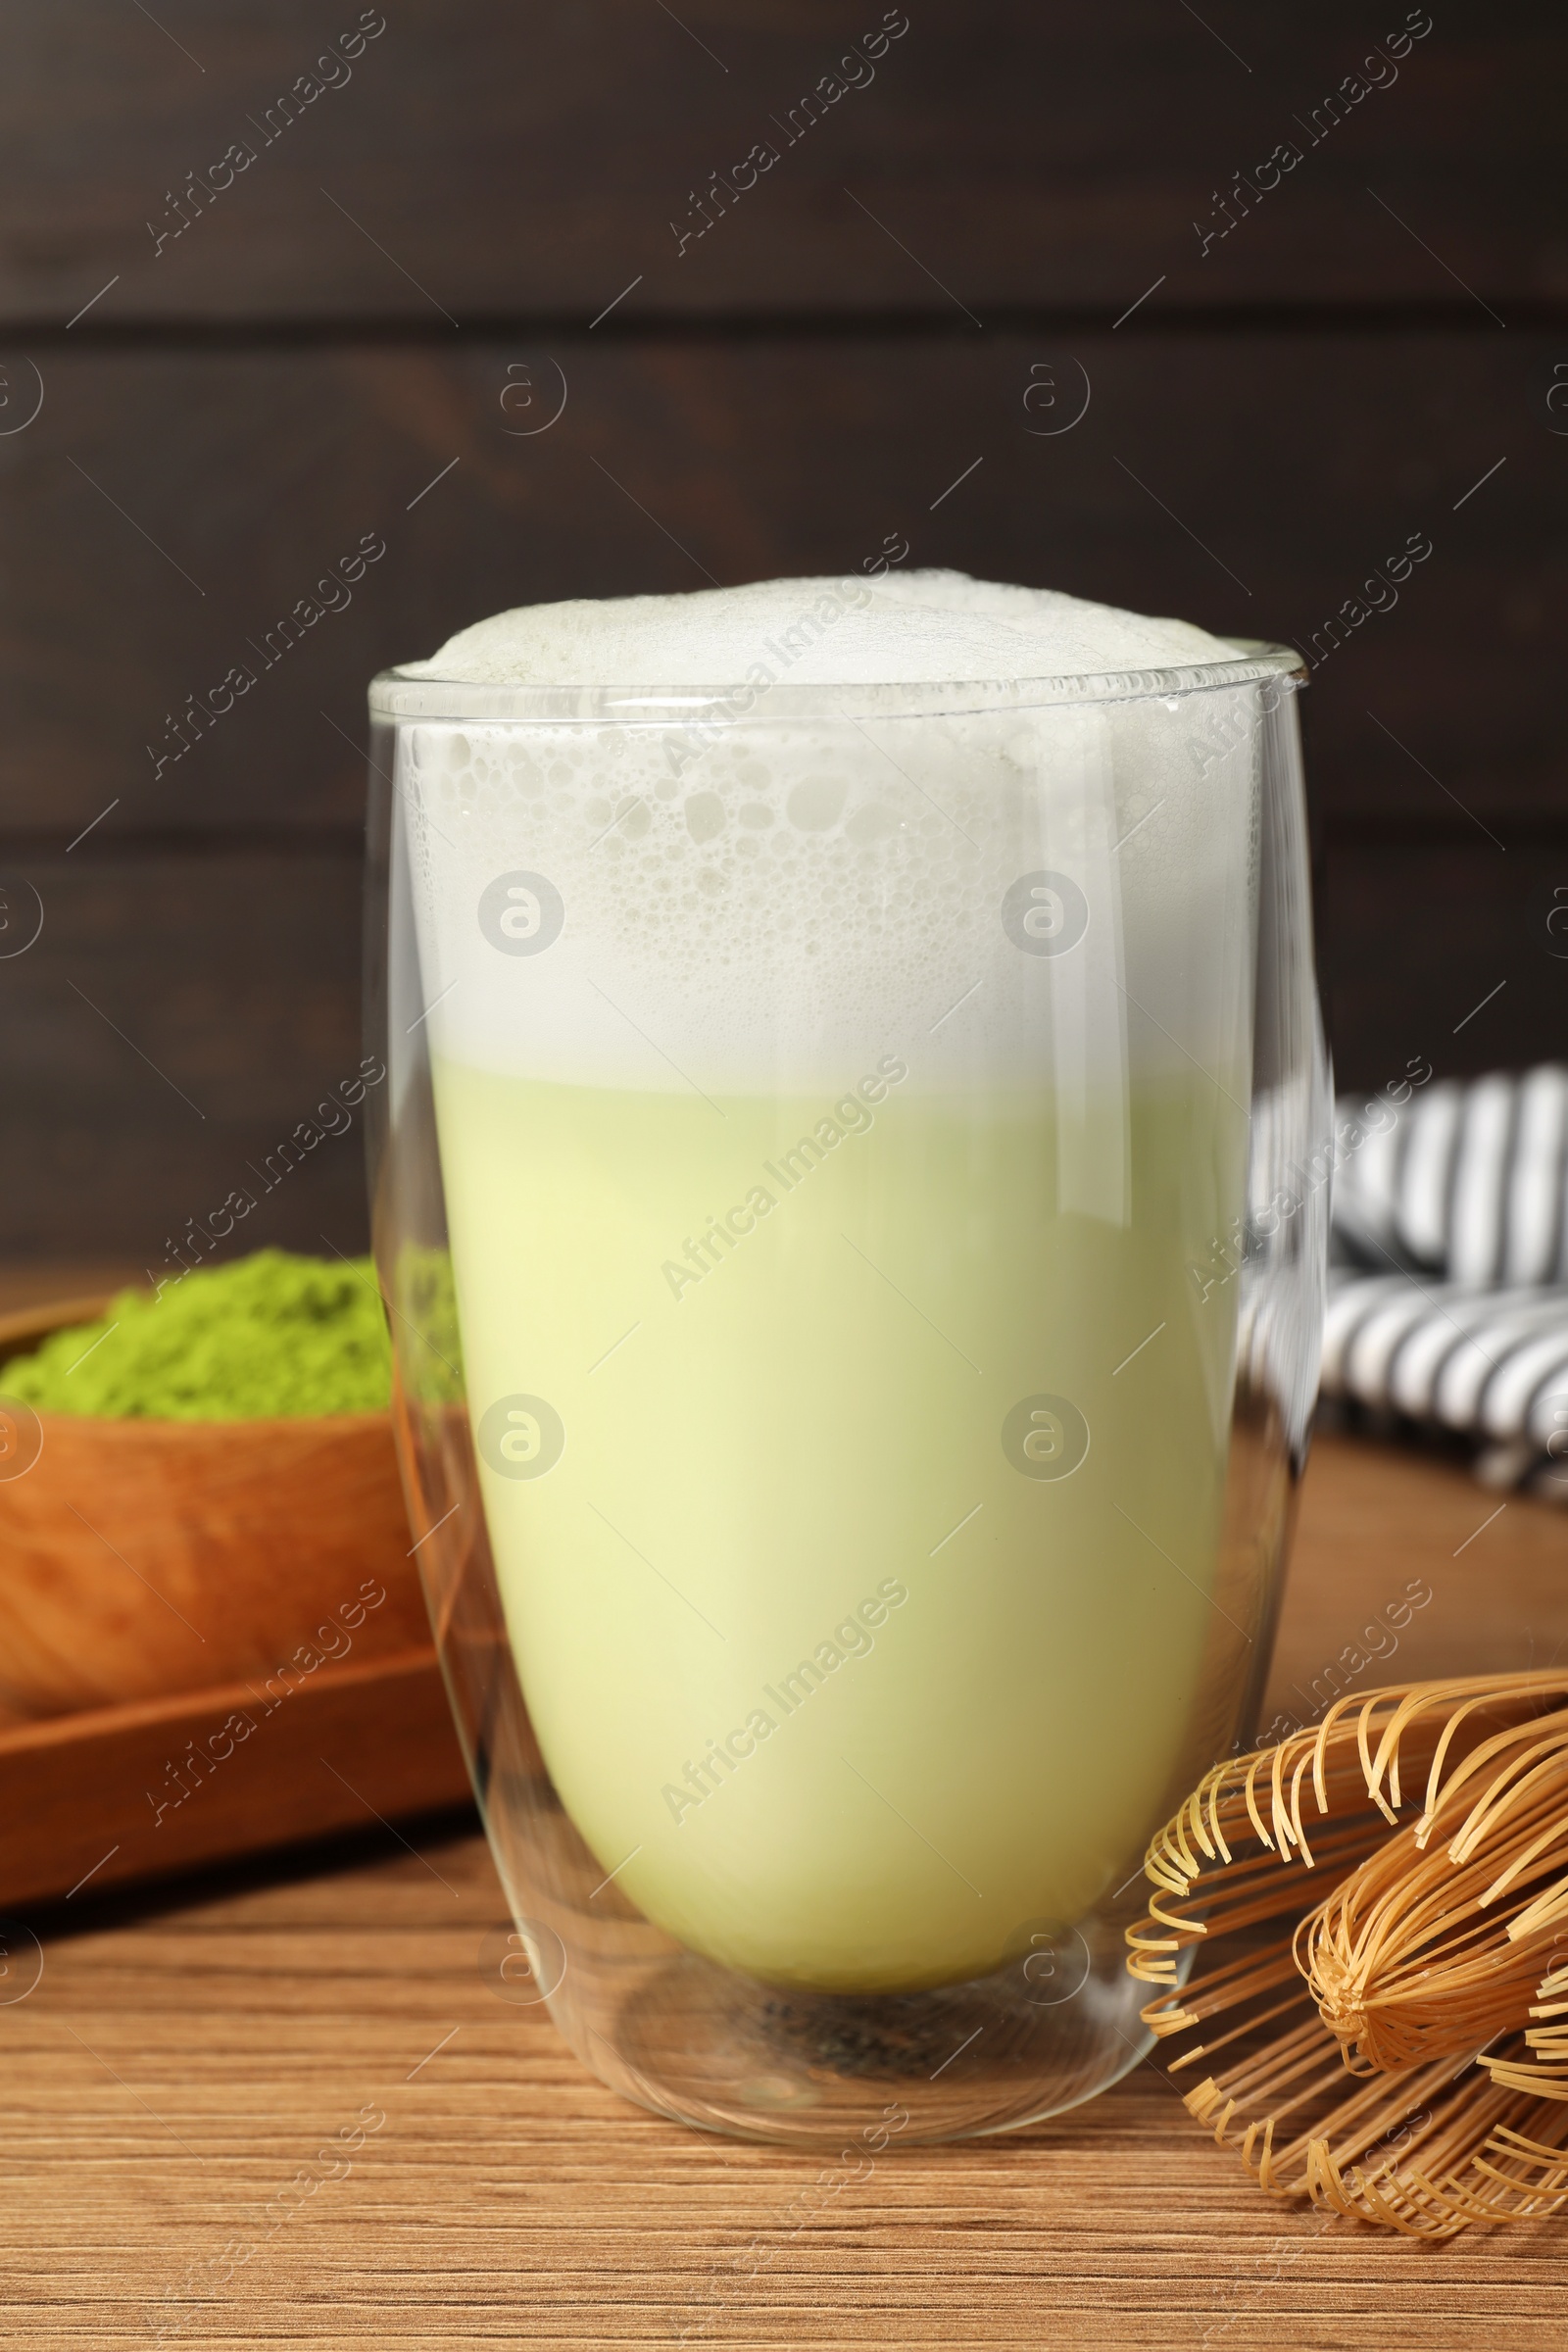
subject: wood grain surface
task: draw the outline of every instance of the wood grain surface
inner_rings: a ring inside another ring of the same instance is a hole
[[[1568,266],[1547,198],[1561,172],[1551,77],[1560,26],[1548,7],[1451,0],[1436,12],[1334,0],[1302,13],[1186,9],[1123,0],[1083,12],[987,0],[887,10],[883,0],[695,0],[675,12],[644,0],[580,0],[568,10],[519,11],[499,0],[406,0],[392,8],[172,0],[152,13],[90,0],[63,12],[32,0],[16,14],[2,121],[12,196],[0,240],[0,306],[21,324],[67,318],[116,275],[95,319],[421,318],[434,325],[527,310],[590,318],[635,278],[630,315],[802,310],[849,316],[892,305],[934,316],[951,304],[1111,304],[1111,317],[1164,272],[1170,300],[1435,300],[1452,290],[1445,266],[1496,302],[1568,293]],[[1210,200],[1291,139],[1302,161],[1205,255],[1193,220],[1224,222]],[[671,225],[702,222],[692,199],[765,140],[779,159],[683,250]],[[1394,54],[1341,116],[1317,112],[1380,42]],[[1367,196],[1370,179],[1444,264]],[[801,102],[831,75],[841,89],[809,119]],[[353,50],[340,36],[378,17],[386,28]],[[890,15],[909,29],[876,51],[875,33]],[[318,86],[290,111],[279,103],[305,79]],[[1409,16],[1432,29],[1396,46]],[[254,160],[221,169],[236,141]]]
[[[910,564],[966,567],[1298,645],[1315,665],[1306,710],[1312,802],[1333,847],[1374,824],[1470,849],[1477,871],[1561,819],[1561,725],[1552,650],[1568,507],[1568,441],[1546,428],[1561,337],[1477,316],[1483,331],[1208,330],[1051,324],[952,337],[921,331],[728,335],[719,327],[629,340],[524,327],[430,349],[403,339],[317,348],[69,350],[46,362],[49,397],[0,488],[19,597],[0,609],[0,682],[10,725],[0,775],[0,837],[36,859],[94,828],[53,879],[111,860],[131,884],[136,843],[292,843],[301,857],[354,843],[363,819],[365,688],[376,668],[432,653],[451,630],[513,604],[628,592],[673,592],[795,571],[857,571],[901,537]],[[1413,536],[1432,551],[1338,642],[1324,625]],[[84,664],[79,636],[87,598],[109,626]],[[327,609],[285,642],[277,626],[303,599]],[[366,534],[385,552],[336,578]],[[236,699],[218,690],[236,664],[255,678]]]
[[[1328,0],[1308,11],[1113,0],[1088,11],[997,0],[847,11],[834,0],[581,0],[544,13],[479,0],[321,9],[315,0],[17,0],[0,34],[0,691],[7,711],[0,797],[0,1250],[160,1263],[164,1244],[309,1109],[358,1031],[357,941],[366,679],[505,605],[858,566],[900,532],[912,558],[1307,645],[1413,531],[1434,545],[1394,607],[1365,618],[1316,672],[1307,714],[1324,991],[1342,1077],[1371,1088],[1422,1052],[1446,1075],[1526,1062],[1558,1051],[1568,968],[1546,924],[1568,884],[1554,645],[1568,436],[1568,248],[1562,236],[1561,10]],[[267,1205],[265,1240],[363,1242],[357,1144],[332,1149]],[[278,659],[255,653],[368,531],[387,551]],[[241,662],[257,664],[256,688],[160,767],[173,725]],[[762,140],[779,160],[738,193],[736,166]],[[46,916],[35,947],[13,952],[35,892]],[[1273,184],[1268,159],[1287,141],[1300,158]]]
[[[518,601],[859,564],[899,533],[916,560],[1051,582],[1088,596],[1190,614],[1221,630],[1265,628],[1304,646],[1378,562],[1422,530],[1434,548],[1387,611],[1319,662],[1306,701],[1308,774],[1322,847],[1319,908],[1327,1005],[1345,1081],[1374,1087],[1422,1054],[1445,1075],[1551,1056],[1568,1013],[1568,966],[1546,925],[1568,873],[1561,810],[1559,700],[1548,646],[1568,494],[1561,441],[1527,416],[1550,379],[1550,336],[1345,333],[1141,333],[1138,318],[1118,332],[602,342],[548,334],[426,349],[70,352],[49,362],[50,398],[0,494],[23,596],[0,614],[9,755],[0,764],[0,879],[35,890],[45,916],[36,944],[0,964],[8,1114],[0,1147],[0,1237],[13,1251],[119,1250],[161,1267],[168,1235],[217,1205],[358,1060],[363,684],[378,665],[432,649],[449,627]],[[252,1221],[257,1236],[300,1248],[364,1246],[359,1139],[336,1137]],[[258,651],[278,618],[368,530],[387,548],[340,606],[267,666]],[[571,397],[555,427],[517,439],[502,402],[524,354],[541,400],[559,366]],[[1024,398],[1046,364],[1064,402],[1081,367],[1093,400],[1066,434],[1037,436]],[[240,660],[257,686],[179,750],[170,722]],[[76,652],[86,582],[110,626],[88,666]]]
[[[817,2162],[687,2132],[616,2100],[580,2068],[539,2010],[503,2003],[479,1972],[479,1941],[505,1911],[482,1841],[437,1821],[317,1855],[288,1872],[250,1870],[33,1920],[40,1950],[12,1929],[0,2027],[7,2089],[6,2197],[0,2215],[8,2287],[0,2345],[119,2352],[166,2338],[195,2346],[435,2347],[650,2345],[1015,2348],[1200,2345],[1236,2352],[1557,2352],[1568,2286],[1568,2222],[1467,2233],[1447,2247],[1418,2247],[1267,2198],[1194,2127],[1153,2064],[1077,2115],[1007,2138],[880,2158],[870,2176],[834,2193]],[[1423,1587],[1385,1675],[1528,1664],[1568,1642],[1568,1521],[1544,1503],[1492,1496],[1454,1469],[1331,1439],[1310,1470],[1271,1704],[1293,1704],[1394,1600]]]
[[[200,1864],[273,1848],[436,1807],[466,1807],[469,1787],[435,1652],[427,1640],[401,1650],[269,1677],[260,1688],[245,1682],[34,1721],[0,1719],[0,1915],[15,1916],[49,1900],[71,1898],[89,1882],[96,1895],[118,1883],[172,1878]]]
[[[74,856],[30,860],[24,868],[45,904],[45,926],[32,950],[0,967],[7,1070],[6,1116],[0,1128],[0,1186],[14,1253],[116,1259],[135,1276],[168,1274],[193,1218],[202,1226],[237,1187],[250,1190],[258,1205],[236,1230],[244,1247],[279,1244],[320,1254],[366,1248],[364,1126],[359,1107],[315,1112],[360,1072],[359,974],[361,865],[359,847],[294,849],[275,837],[269,845],[162,843],[90,858],[90,839]],[[280,1148],[308,1120],[322,1137],[297,1165]]]

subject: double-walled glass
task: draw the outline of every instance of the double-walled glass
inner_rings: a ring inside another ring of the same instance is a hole
[[[571,690],[457,684],[390,672],[374,683],[369,1019],[391,1074],[373,1179],[375,1249],[393,1320],[402,1459],[438,1644],[527,1975],[583,2063],[626,2095],[687,2122],[768,2138],[871,2147],[1006,2129],[1075,2105],[1117,2080],[1148,2045],[1122,1957],[1147,1839],[1210,1763],[1250,1737],[1261,1689],[1315,1378],[1323,1265],[1328,1098],[1311,971],[1294,655],[1249,648],[1230,662],[1161,672],[945,687]]]

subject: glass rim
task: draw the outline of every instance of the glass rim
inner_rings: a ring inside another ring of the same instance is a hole
[[[835,684],[752,684],[745,679],[725,685],[553,685],[440,679],[395,666],[376,674],[368,690],[370,716],[396,721],[456,720],[500,723],[583,723],[642,725],[744,724],[777,720],[888,719],[1021,711],[1045,706],[1164,700],[1277,679],[1292,688],[1309,681],[1304,658],[1294,648],[1236,638],[1232,659],[1148,669],[1009,679]]]

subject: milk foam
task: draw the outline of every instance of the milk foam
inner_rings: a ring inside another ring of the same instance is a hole
[[[1258,686],[1247,684],[1095,701],[877,716],[770,714],[773,686],[1054,678],[1236,662],[1237,649],[1191,626],[948,573],[916,572],[883,584],[800,580],[697,594],[530,608],[476,624],[401,677],[543,686],[747,687],[713,714],[520,722],[414,720],[399,723],[395,783],[418,930],[418,994],[393,1028],[424,1016],[435,1052],[498,1073],[656,1091],[838,1093],[884,1052],[904,1054],[914,1089],[1051,1086],[1076,1100],[1119,1096],[1144,1073],[1190,1074],[1195,1057],[1245,1098],[1254,877]],[[1009,892],[1043,874],[1044,938],[1022,934]],[[1109,1183],[1120,1146],[1089,1150],[1084,1184]],[[495,926],[510,888],[518,909],[509,935]]]
[[[790,684],[898,683],[1077,676],[1225,661],[1236,647],[1179,620],[1151,618],[1052,591],[1025,589],[931,568],[870,581],[805,577],[677,595],[576,601],[512,610],[458,632],[431,661],[405,665],[408,676],[485,683],[711,686],[741,678],[793,626],[821,608],[822,625],[789,662]]]

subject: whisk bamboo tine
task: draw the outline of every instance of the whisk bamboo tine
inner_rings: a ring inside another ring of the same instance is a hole
[[[1512,1728],[1484,1742],[1458,1765],[1442,1789],[1439,1802],[1453,1802],[1461,1789],[1491,1768],[1495,1767],[1450,1841],[1455,1860],[1463,1860],[1471,1847],[1483,1838],[1494,1815],[1506,1810],[1542,1772],[1547,1773],[1562,1755],[1565,1742],[1562,1731],[1555,1739],[1541,1739],[1541,1720]]]
[[[1510,1936],[1516,1940],[1535,1934],[1568,1917],[1568,1877],[1544,1889],[1519,1915],[1509,1929]]]
[[[1506,1690],[1496,1682],[1470,1687],[1471,1696],[1453,1711],[1440,1737],[1429,1777],[1426,1814],[1434,1812],[1438,1793],[1445,1785],[1444,1769],[1449,1744],[1460,1730],[1477,1713],[1504,1697],[1515,1703],[1564,1690],[1560,1678],[1519,1677],[1515,1686]],[[1456,1766],[1448,1785],[1459,1786],[1476,1770],[1484,1768],[1491,1755],[1511,1740],[1530,1738],[1539,1733],[1543,1724],[1562,1720],[1560,1711],[1556,1716],[1539,1714],[1504,1730],[1483,1742]],[[1433,1688],[1441,1693],[1443,1685]]]
[[[1282,1856],[1288,1858],[1294,1840],[1284,1793],[1284,1773],[1291,1742],[1284,1742],[1273,1753],[1270,1820]]]
[[[1320,1815],[1327,1815],[1329,1808],[1329,1797],[1324,1778],[1323,1767],[1328,1744],[1329,1717],[1320,1728],[1312,1751],[1313,1785]],[[1330,1717],[1335,1712],[1331,1708]]]
[[[1442,2238],[1475,2223],[1529,2219],[1568,2205],[1568,1971],[1549,1943],[1568,1908],[1568,1674],[1546,1673],[1405,1684],[1336,1701],[1316,1728],[1213,1769],[1149,1847],[1150,1914],[1128,1933],[1130,1970],[1162,1987],[1145,2021],[1164,2037],[1183,2036],[1167,2064],[1207,2070],[1184,2102],[1222,2145],[1236,2146],[1260,2185],[1416,2238]],[[1401,1767],[1426,1766],[1424,1802],[1402,1826]],[[1180,1953],[1198,1943],[1202,1953],[1193,1980],[1178,1990]],[[1291,1933],[1258,1940],[1253,1932],[1295,1914]]]
[[[1307,1868],[1314,1867],[1302,1818],[1300,1785],[1303,1777],[1313,1762],[1314,1750],[1308,1749],[1296,1763],[1291,1786],[1291,1806],[1293,1826],[1302,1864]],[[1326,1795],[1322,1810],[1327,1811]]]
[[[1250,1761],[1244,1783],[1247,1811],[1260,1843],[1270,1852],[1276,1851],[1275,1840],[1263,1822],[1256,1805],[1256,1788],[1257,1771],[1260,1758],[1255,1758]]]
[[[1371,1705],[1363,1705],[1358,1714],[1356,1726],[1356,1749],[1366,1788],[1387,1818],[1393,1818],[1390,1808],[1379,1794],[1370,1745],[1369,1735],[1375,1711]]]

